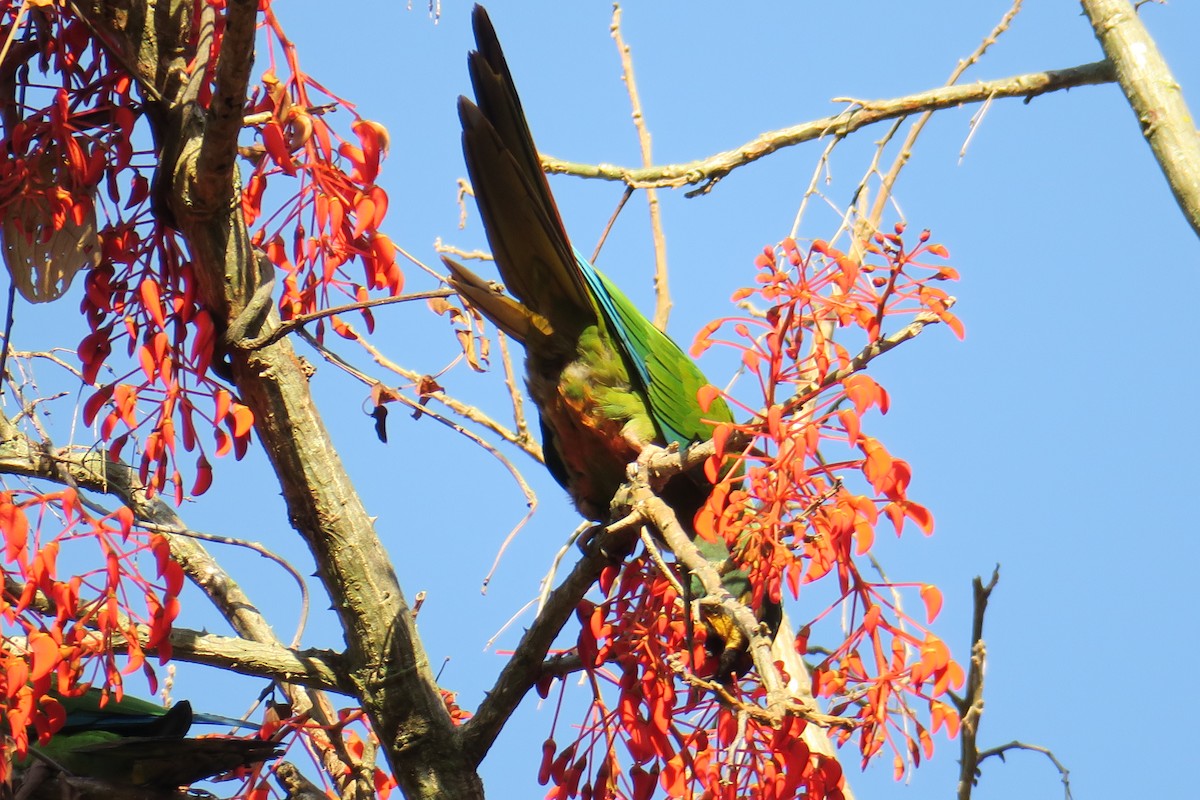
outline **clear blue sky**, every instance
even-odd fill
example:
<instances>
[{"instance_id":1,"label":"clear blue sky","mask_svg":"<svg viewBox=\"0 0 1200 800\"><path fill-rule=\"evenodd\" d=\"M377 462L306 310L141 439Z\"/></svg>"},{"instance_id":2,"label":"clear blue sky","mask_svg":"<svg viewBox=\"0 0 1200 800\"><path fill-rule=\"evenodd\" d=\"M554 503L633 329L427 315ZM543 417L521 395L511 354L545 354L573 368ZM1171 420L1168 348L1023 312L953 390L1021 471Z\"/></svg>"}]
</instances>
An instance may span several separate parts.
<instances>
[{"instance_id":1,"label":"clear blue sky","mask_svg":"<svg viewBox=\"0 0 1200 800\"><path fill-rule=\"evenodd\" d=\"M910 495L931 508L938 524L933 537L880 535L878 551L893 580L937 582L947 599L935 629L964 661L968 654L971 577L1003 565L985 628L990 655L981 746L1020 740L1048 747L1070 768L1075 797L1094 799L1143 790L1164 797L1187 797L1198 738L1183 701L1145 707L1147 697L1169 696L1200 655L1185 627L1200 555L1194 509L1200 429L1194 411L1200 366L1194 340L1200 252L1115 85L993 104L959 163L973 108L937 114L897 190L908 221L947 245L963 279L953 289L968 337L933 328L870 368L891 393L893 410L872 429L915 473ZM835 112L832 97L885 98L935 87L998 21L1007 2L630 2L623 17L658 163L690 160L734 147L759 133ZM390 445L377 442L363 410L366 390L304 352L320 368L314 383L325 418L391 552L407 594L429 592L419 620L432 661L450 658L442 679L471 708L503 662L483 644L536 590L553 552L579 521L556 485L528 459L517 461L538 489L542 507L507 555L486 597L478 589L503 536L524 512L520 497L499 465L433 422L392 414ZM453 100L468 91L469 3L447 2L436 26L417 5L355 1L337 5L276 2L309 72L391 130L392 146L382 182L391 195L388 235L430 264L436 238L468 248L486 246L472 205L467 231L458 230L454 179L464 175ZM541 150L573 161L637 164L639 156L605 3L497 2L489 5ZM730 292L751 280L756 252L787 235L822 144L810 144L777 154L729 177L708 197L688 200L678 191L662 195L676 309L670 331L685 343L704 322L727 311ZM261 454L222 463L210 495L182 512L199 529L255 539L290 555L309 573ZM1074 3L1032 3L967 81L1070 66L1102 58L1089 26ZM539 797L535 766L552 713L526 702L482 768L493 797ZM444 321L415 306L378 311L376 343L408 368L434 373L452 359L455 347ZM1141 9L1195 110L1200 109L1200 11L1193 2ZM600 264L648 309L652 255L644 201L639 195L621 217ZM889 759L861 776L849 756L850 778L860 797L949 797L955 788L957 743L938 735L938 754L905 785L892 782ZM1062 798L1058 775L1040 754L1019 753L986 763L976 798ZM554 178L560 208L582 251L590 251L621 190L613 184ZM297 603L287 579L257 558L235 554L227 562L272 618L281 639L290 638ZM238 693L230 678L187 668L176 694L228 714ZM878 127L839 148L828 196L844 204L863 170ZM452 393L504 413L497 375L477 376L460 366L440 380ZM320 599L304 645L341 647L339 632ZM221 621L185 612L180 624L225 631ZM384 380L397 382L349 345L340 350ZM814 214L801 236L828 237L827 218ZM412 270L408 290L433 284ZM816 611L799 604L789 611L799 621ZM704 364L719 384L722 365Z\"/></svg>"}]
</instances>

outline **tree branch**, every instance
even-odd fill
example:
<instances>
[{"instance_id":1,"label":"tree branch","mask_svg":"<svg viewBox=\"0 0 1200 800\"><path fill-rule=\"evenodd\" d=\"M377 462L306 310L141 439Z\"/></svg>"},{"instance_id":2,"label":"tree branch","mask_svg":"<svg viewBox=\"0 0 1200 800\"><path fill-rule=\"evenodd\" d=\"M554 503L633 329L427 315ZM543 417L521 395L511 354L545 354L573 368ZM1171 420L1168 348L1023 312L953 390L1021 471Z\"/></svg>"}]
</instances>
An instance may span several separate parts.
<instances>
[{"instance_id":1,"label":"tree branch","mask_svg":"<svg viewBox=\"0 0 1200 800\"><path fill-rule=\"evenodd\" d=\"M653 323L661 332L666 330L672 304L669 289L666 243L662 225L661 206L655 189L648 187L646 191L655 259L654 281L655 295L655 310ZM620 24L621 18L621 7L615 3L610 31L618 49L622 68L622 75L631 101L632 117L637 134L644 168L653 164L651 136L646 125L634 72L631 49L622 36Z\"/></svg>"},{"instance_id":2,"label":"tree branch","mask_svg":"<svg viewBox=\"0 0 1200 800\"><path fill-rule=\"evenodd\" d=\"M650 487L647 470L639 468L632 484L629 499L630 506L656 529L681 564L700 581L707 595L703 600L717 601L736 624L744 637L766 693L766 719L774 724L780 722L786 713L796 711L809 720L818 713L818 708L791 695L771 654L771 637L764 634L758 620L750 608L728 593L713 563L702 554L683 528L672 509Z\"/></svg>"},{"instance_id":3,"label":"tree branch","mask_svg":"<svg viewBox=\"0 0 1200 800\"><path fill-rule=\"evenodd\" d=\"M811 401L822 391L844 380L851 375L868 367L874 359L920 334L926 326L942 322L934 312L921 312L916 315L911 323L890 336L884 337L866 346L843 367L828 374L819 383L815 382L800 390L786 405L784 413L791 413ZM662 449L650 456L648 460L649 476L652 483L657 484L672 476L701 467L705 461L716 454L716 445L711 439L682 449ZM749 435L735 429L731 434L726 446L727 452L735 452L749 443ZM951 297L944 300L947 311L956 304L956 298ZM751 425L762 422L764 418L760 415L746 424Z\"/></svg>"},{"instance_id":4,"label":"tree branch","mask_svg":"<svg viewBox=\"0 0 1200 800\"><path fill-rule=\"evenodd\" d=\"M996 98L1022 97L1028 100L1048 92L1115 81L1115 74L1109 62L1097 62L1064 69L1032 73L962 86L943 87L895 99L871 101L851 101L855 106L838 114L764 134L734 149L700 160L679 164L639 168L571 163L542 154L542 164L546 172L573 175L580 177L623 182L636 188L671 187L704 184L688 195L708 192L713 185L735 169L758 160L782 148L828 136L840 138L871 124L924 111L934 111Z\"/></svg>"},{"instance_id":5,"label":"tree branch","mask_svg":"<svg viewBox=\"0 0 1200 800\"><path fill-rule=\"evenodd\" d=\"M215 87L207 113L207 122L201 142L194 175L195 201L200 208L216 209L228 203L235 189L234 175L238 138L243 126L243 114L253 57L258 2L254 0L227 0L225 26L216 71ZM204 76L194 76L203 81Z\"/></svg>"},{"instance_id":6,"label":"tree branch","mask_svg":"<svg viewBox=\"0 0 1200 800\"><path fill-rule=\"evenodd\" d=\"M287 338L254 351L230 349L231 371L242 402L254 412L255 428L276 473L294 527L313 554L321 580L339 616L347 644L346 654L355 691L379 738L399 787L410 800L439 797L482 798L482 784L472 764L462 756L454 726L440 693L391 562L319 416L304 370ZM213 204L193 190L204 177L198 174L201 148L209 147L209 166L220 167L221 154L236 144L236 136L225 133L221 120L198 115L181 94L158 82L163 101L150 112L162 160L156 184L161 203L187 241L197 279L198 298L222 327L252 340L281 323L267 292L261 291L271 278L251 244L239 203ZM242 74L250 69L249 51L239 32L230 32L229 51L222 51L217 89L241 125ZM196 55L186 28L163 30L150 64L172 63L171 75ZM126 40L137 32L95 13L90 21L109 38L125 42L124 52L141 52ZM249 25L258 5L251 0L239 0L230 6L230 25ZM231 169L221 193L230 199L238 197L237 173ZM153 3L137 0L138 14L144 17Z\"/></svg>"},{"instance_id":7,"label":"tree branch","mask_svg":"<svg viewBox=\"0 0 1200 800\"><path fill-rule=\"evenodd\" d=\"M314 648L301 650L247 640L243 638L222 636L179 627L171 631L172 660L212 666L246 675L280 682L301 684L310 688L330 690L352 696L353 690L344 656L333 651ZM136 625L137 637L145 652L154 652L148 647L151 631L147 625ZM104 643L103 647L122 653L128 648L119 634L113 643ZM4 646L19 649L26 647L24 637L6 637ZM99 641L105 635L93 631L86 637ZM7 592L20 591L20 585L5 586Z\"/></svg>"},{"instance_id":8,"label":"tree branch","mask_svg":"<svg viewBox=\"0 0 1200 800\"><path fill-rule=\"evenodd\" d=\"M1116 77L1139 121L1142 131L1162 170L1181 209L1196 233L1200 236L1200 134L1184 99L1181 88L1129 0L1082 0L1082 6L1109 61L1114 65Z\"/></svg>"}]
</instances>

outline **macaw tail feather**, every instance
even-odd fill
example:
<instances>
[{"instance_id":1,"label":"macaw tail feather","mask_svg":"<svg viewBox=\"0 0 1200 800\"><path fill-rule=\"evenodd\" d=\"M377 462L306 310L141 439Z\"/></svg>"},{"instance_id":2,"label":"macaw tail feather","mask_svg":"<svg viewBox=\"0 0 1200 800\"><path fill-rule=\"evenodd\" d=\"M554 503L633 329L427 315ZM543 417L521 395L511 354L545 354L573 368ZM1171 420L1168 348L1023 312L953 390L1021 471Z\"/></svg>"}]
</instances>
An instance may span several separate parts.
<instances>
[{"instance_id":1,"label":"macaw tail feather","mask_svg":"<svg viewBox=\"0 0 1200 800\"><path fill-rule=\"evenodd\" d=\"M468 64L477 102L460 96L459 107L467 166L493 254L506 288L534 313L545 318L557 336L544 344L569 347L583 328L596 322L596 311L545 176L501 47L485 10L476 5L473 20L478 50L469 53ZM570 356L574 353L566 349L559 355Z\"/></svg>"}]
</instances>

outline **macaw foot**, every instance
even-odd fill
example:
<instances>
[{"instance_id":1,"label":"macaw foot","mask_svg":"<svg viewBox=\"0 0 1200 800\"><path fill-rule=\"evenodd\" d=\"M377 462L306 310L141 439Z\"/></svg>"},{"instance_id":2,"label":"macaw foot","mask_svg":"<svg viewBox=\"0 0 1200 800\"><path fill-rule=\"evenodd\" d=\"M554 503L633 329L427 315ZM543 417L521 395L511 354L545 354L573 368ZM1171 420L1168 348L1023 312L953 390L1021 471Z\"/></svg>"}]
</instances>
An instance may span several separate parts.
<instances>
[{"instance_id":1,"label":"macaw foot","mask_svg":"<svg viewBox=\"0 0 1200 800\"><path fill-rule=\"evenodd\" d=\"M628 474L631 481L638 475L644 475L647 483L656 494L660 494L660 490L669 478L658 475L656 470L652 469L652 462L661 455L678 453L680 448L678 443L674 442L664 447L653 444L646 444L641 447L636 461L630 464Z\"/></svg>"},{"instance_id":2,"label":"macaw foot","mask_svg":"<svg viewBox=\"0 0 1200 800\"><path fill-rule=\"evenodd\" d=\"M586 528L576 539L576 545L582 554L586 555L590 552L597 537L602 535L606 531L606 526L596 524ZM603 551L603 544L599 545Z\"/></svg>"},{"instance_id":3,"label":"macaw foot","mask_svg":"<svg viewBox=\"0 0 1200 800\"><path fill-rule=\"evenodd\" d=\"M639 526L626 524L619 524L606 526L596 526L588 533L593 533L597 538L595 548L606 558L615 563L623 562L631 554L638 539L637 531Z\"/></svg>"}]
</instances>

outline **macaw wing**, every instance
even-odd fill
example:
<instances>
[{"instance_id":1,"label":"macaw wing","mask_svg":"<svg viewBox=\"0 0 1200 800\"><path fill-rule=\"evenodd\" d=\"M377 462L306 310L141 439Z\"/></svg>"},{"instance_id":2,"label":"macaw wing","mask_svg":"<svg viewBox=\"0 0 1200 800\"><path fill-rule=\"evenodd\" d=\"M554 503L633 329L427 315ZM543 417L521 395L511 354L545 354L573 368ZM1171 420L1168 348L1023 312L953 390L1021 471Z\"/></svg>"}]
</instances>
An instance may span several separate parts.
<instances>
[{"instance_id":1,"label":"macaw wing","mask_svg":"<svg viewBox=\"0 0 1200 800\"><path fill-rule=\"evenodd\" d=\"M733 422L732 412L722 398L715 400L706 412L701 410L697 396L701 388L709 383L694 361L668 336L657 328L609 279L576 252L576 261L607 327L629 366L631 379L639 383L656 429L665 444L676 443L682 447L712 438L712 423Z\"/></svg>"},{"instance_id":2,"label":"macaw wing","mask_svg":"<svg viewBox=\"0 0 1200 800\"><path fill-rule=\"evenodd\" d=\"M220 737L193 739L179 739L155 737L118 737L103 741L95 741L103 733L91 733L67 738L55 751L46 751L50 758L73 774L121 784L166 788L184 786L271 758L279 751L276 743L261 740Z\"/></svg>"},{"instance_id":3,"label":"macaw wing","mask_svg":"<svg viewBox=\"0 0 1200 800\"><path fill-rule=\"evenodd\" d=\"M126 736L149 736L183 738L193 722L193 713L189 701L178 701L169 710L156 703L127 695L120 700L111 697L104 705L99 705L103 694L97 689L90 689L81 695L71 697L57 696L66 713L66 721L59 733L68 735L85 731L104 731Z\"/></svg>"}]
</instances>

